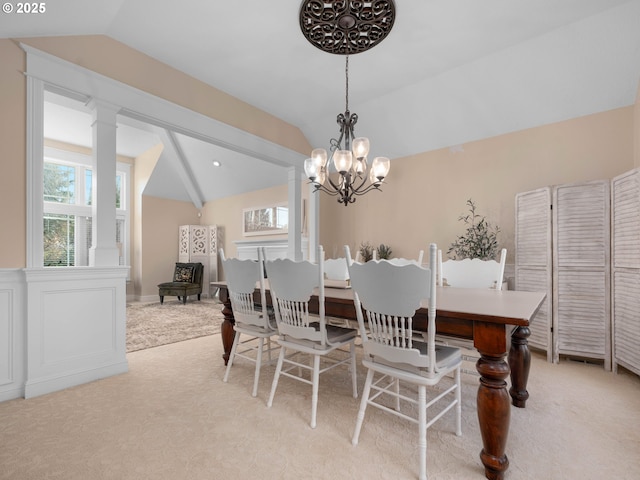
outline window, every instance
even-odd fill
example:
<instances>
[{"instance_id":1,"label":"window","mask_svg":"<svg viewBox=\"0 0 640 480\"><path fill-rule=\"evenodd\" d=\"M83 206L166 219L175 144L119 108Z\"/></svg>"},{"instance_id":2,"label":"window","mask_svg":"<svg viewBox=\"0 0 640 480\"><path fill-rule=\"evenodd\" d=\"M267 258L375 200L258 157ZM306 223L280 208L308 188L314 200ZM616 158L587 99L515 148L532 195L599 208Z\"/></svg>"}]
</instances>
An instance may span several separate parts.
<instances>
[{"instance_id":1,"label":"window","mask_svg":"<svg viewBox=\"0 0 640 480\"><path fill-rule=\"evenodd\" d=\"M92 210L91 206L92 180L91 159L85 155L50 148L46 148L45 153L43 173L43 233L44 267L65 266L85 266L89 264L89 250L92 244ZM118 163L115 181L116 195L116 243L119 249L119 265L127 265L129 248L128 235L129 228L128 213L126 206L126 188L129 169L128 165Z\"/></svg>"}]
</instances>

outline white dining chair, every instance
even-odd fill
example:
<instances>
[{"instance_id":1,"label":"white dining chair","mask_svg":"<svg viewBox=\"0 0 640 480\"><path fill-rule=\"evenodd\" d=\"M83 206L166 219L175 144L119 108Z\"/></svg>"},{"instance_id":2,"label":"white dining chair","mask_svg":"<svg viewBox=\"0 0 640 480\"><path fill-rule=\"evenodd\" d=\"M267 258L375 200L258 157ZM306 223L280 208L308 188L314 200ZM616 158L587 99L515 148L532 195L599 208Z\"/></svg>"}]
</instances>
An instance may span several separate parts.
<instances>
[{"instance_id":1,"label":"white dining chair","mask_svg":"<svg viewBox=\"0 0 640 480\"><path fill-rule=\"evenodd\" d=\"M477 258L471 259L451 260L442 261L442 251L438 249L438 284L441 286L449 286L459 288L493 288L501 291L504 280L504 273L506 261L507 250L502 248L499 261L491 260L482 260Z\"/></svg>"},{"instance_id":2,"label":"white dining chair","mask_svg":"<svg viewBox=\"0 0 640 480\"><path fill-rule=\"evenodd\" d=\"M344 257L339 258L325 259L324 262L324 270L325 286L337 288L345 288L349 286L349 277L347 263Z\"/></svg>"},{"instance_id":3,"label":"white dining chair","mask_svg":"<svg viewBox=\"0 0 640 480\"><path fill-rule=\"evenodd\" d=\"M432 244L429 251L430 269L413 264L397 265L385 260L373 261L362 264L349 262L349 272L354 294L354 304L362 338L364 354L362 363L368 369L352 442L355 447L358 443L367 407L372 406L418 425L419 479L426 480L427 429L451 409L455 409L455 434L461 436L461 383L460 379L461 349L435 344L436 318L436 245ZM424 301L428 306L427 341L418 341L413 331L413 317ZM387 432L381 442L381 449L387 441L394 442L393 432ZM433 395L427 403L427 388L436 387L441 381L447 385L432 389ZM400 389L401 385L412 385L413 389ZM345 250L348 260L351 256L347 246ZM363 309L366 314L366 325L364 317ZM397 428L403 428L401 423Z\"/></svg>"},{"instance_id":4,"label":"white dining chair","mask_svg":"<svg viewBox=\"0 0 640 480\"><path fill-rule=\"evenodd\" d=\"M499 261L491 260L472 259L450 260L442 261L442 251L438 250L437 254L438 270L438 285L453 288L490 288L502 291L507 250L502 248ZM463 358L466 366L462 368L463 373L478 376L476 369L467 367L477 362L480 356L475 349L472 341L445 335L437 334L436 341L446 345L454 345L464 349Z\"/></svg>"},{"instance_id":5,"label":"white dining chair","mask_svg":"<svg viewBox=\"0 0 640 480\"><path fill-rule=\"evenodd\" d=\"M358 331L328 324L325 315L324 286L324 252L320 245L316 263L286 259L266 260L265 265L279 333L277 340L281 347L267 407L272 406L280 377L284 376L312 386L312 405L310 426L315 429L316 423L319 387L319 376L341 365L347 365L351 371L353 397L357 398L356 364L355 341ZM318 314L311 313L310 302L316 291L318 300ZM305 354L312 356L312 366L300 359Z\"/></svg>"},{"instance_id":6,"label":"white dining chair","mask_svg":"<svg viewBox=\"0 0 640 480\"><path fill-rule=\"evenodd\" d=\"M272 363L272 353L279 349L278 345L270 339L278 334L274 315L270 315L267 307L262 252L258 249L258 260L231 258L227 259L222 248L219 251L221 262L227 285L235 322L234 327L235 334L223 381L227 382L233 365L237 357L255 363L254 381L251 395L256 398L262 362L263 354L267 353L268 363ZM260 292L260 303L254 302L254 293L257 287ZM246 338L241 340L242 335ZM267 344L265 349L265 339Z\"/></svg>"}]
</instances>

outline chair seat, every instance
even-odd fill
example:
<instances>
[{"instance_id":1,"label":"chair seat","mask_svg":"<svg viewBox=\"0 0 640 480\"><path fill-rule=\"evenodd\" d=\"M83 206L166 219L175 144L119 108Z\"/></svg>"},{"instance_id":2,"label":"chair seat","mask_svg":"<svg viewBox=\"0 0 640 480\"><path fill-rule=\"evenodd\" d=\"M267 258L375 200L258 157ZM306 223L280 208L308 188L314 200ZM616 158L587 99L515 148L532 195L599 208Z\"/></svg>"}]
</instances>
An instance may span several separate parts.
<instances>
[{"instance_id":1,"label":"chair seat","mask_svg":"<svg viewBox=\"0 0 640 480\"><path fill-rule=\"evenodd\" d=\"M196 283L182 282L166 282L164 283L158 284L158 288L169 289L178 289L182 290L187 289L198 289L200 285Z\"/></svg>"},{"instance_id":2,"label":"chair seat","mask_svg":"<svg viewBox=\"0 0 640 480\"><path fill-rule=\"evenodd\" d=\"M311 351L317 352L325 350L324 351L328 352L338 347L350 342L356 338L357 334L357 330L331 325L326 325L326 329L328 344L322 345L315 341L296 338L286 335L281 335L278 341L281 345L286 345L298 347L305 346ZM318 322L313 322L308 325L312 327L319 331L320 326Z\"/></svg>"},{"instance_id":3,"label":"chair seat","mask_svg":"<svg viewBox=\"0 0 640 480\"><path fill-rule=\"evenodd\" d=\"M357 336L357 330L333 325L327 325L326 328L328 341L332 343L341 343L349 341L353 339Z\"/></svg>"},{"instance_id":4,"label":"chair seat","mask_svg":"<svg viewBox=\"0 0 640 480\"><path fill-rule=\"evenodd\" d=\"M182 296L199 293L201 292L201 287L198 283L178 282L166 282L158 285L159 291L160 296Z\"/></svg>"},{"instance_id":5,"label":"chair seat","mask_svg":"<svg viewBox=\"0 0 640 480\"><path fill-rule=\"evenodd\" d=\"M461 352L459 348L440 345L436 345L436 368L437 374L433 377L429 377L427 368L404 363L393 362L385 359L379 356L377 357L366 356L363 360L363 365L380 373L400 377L404 380L420 384L419 377L424 377L425 384L432 384L437 383L442 376L459 367L462 360ZM419 350L422 355L427 355L427 344L420 342L414 342L413 347Z\"/></svg>"},{"instance_id":6,"label":"chair seat","mask_svg":"<svg viewBox=\"0 0 640 480\"><path fill-rule=\"evenodd\" d=\"M277 334L278 333L276 329L247 324L241 324L237 322L234 325L234 330L241 333L258 337L262 337L266 338Z\"/></svg>"}]
</instances>

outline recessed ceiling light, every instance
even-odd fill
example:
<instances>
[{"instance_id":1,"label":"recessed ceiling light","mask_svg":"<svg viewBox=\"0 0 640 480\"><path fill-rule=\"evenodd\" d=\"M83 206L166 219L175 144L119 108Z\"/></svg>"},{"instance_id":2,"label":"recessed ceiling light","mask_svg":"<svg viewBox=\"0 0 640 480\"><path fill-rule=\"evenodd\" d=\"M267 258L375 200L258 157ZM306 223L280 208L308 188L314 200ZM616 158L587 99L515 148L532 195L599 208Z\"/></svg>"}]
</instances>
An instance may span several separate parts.
<instances>
[{"instance_id":1,"label":"recessed ceiling light","mask_svg":"<svg viewBox=\"0 0 640 480\"><path fill-rule=\"evenodd\" d=\"M222 166L221 165L221 162L220 162L216 160L215 160L211 163L213 163L213 166L218 167Z\"/></svg>"}]
</instances>

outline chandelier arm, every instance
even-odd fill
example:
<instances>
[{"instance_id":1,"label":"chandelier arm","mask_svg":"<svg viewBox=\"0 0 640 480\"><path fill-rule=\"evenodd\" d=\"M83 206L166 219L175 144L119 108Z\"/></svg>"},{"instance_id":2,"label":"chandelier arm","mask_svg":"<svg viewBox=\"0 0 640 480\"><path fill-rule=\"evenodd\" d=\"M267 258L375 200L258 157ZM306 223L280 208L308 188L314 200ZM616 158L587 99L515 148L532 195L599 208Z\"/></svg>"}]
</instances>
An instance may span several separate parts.
<instances>
[{"instance_id":1,"label":"chandelier arm","mask_svg":"<svg viewBox=\"0 0 640 480\"><path fill-rule=\"evenodd\" d=\"M336 191L337 194L341 189L337 184L332 181L329 174L327 174L326 178L327 180L330 184Z\"/></svg>"},{"instance_id":2,"label":"chandelier arm","mask_svg":"<svg viewBox=\"0 0 640 480\"><path fill-rule=\"evenodd\" d=\"M354 191L353 194L359 196L363 195L369 192L370 191L374 190L383 191L379 188L382 183L386 183L384 182L380 182L378 183L369 185L367 188L361 191Z\"/></svg>"},{"instance_id":3,"label":"chandelier arm","mask_svg":"<svg viewBox=\"0 0 640 480\"><path fill-rule=\"evenodd\" d=\"M352 179L354 179L351 183L351 190L356 194L357 194L367 181L367 177L360 175L352 175ZM354 186L355 180L355 178L359 178L361 180L358 186L356 187Z\"/></svg>"},{"instance_id":4,"label":"chandelier arm","mask_svg":"<svg viewBox=\"0 0 640 480\"><path fill-rule=\"evenodd\" d=\"M314 192L321 191L330 195L331 196L335 196L339 194L340 192L336 190L331 190L326 187L323 185L313 182L309 182L312 183L315 189Z\"/></svg>"},{"instance_id":5,"label":"chandelier arm","mask_svg":"<svg viewBox=\"0 0 640 480\"><path fill-rule=\"evenodd\" d=\"M330 140L330 146L331 156L328 161L328 164L332 161L334 152L339 149L340 149L342 141L344 137L344 126L343 128L341 125L340 136L337 140L333 138L331 139Z\"/></svg>"}]
</instances>

